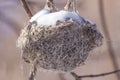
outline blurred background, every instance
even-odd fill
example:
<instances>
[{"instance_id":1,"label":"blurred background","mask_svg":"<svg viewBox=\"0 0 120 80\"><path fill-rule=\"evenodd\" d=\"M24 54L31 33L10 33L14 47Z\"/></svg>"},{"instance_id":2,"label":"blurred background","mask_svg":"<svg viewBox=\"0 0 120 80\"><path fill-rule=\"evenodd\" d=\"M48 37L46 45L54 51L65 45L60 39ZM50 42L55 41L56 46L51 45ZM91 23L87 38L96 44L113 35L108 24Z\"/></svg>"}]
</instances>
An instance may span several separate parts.
<instances>
[{"instance_id":1,"label":"blurred background","mask_svg":"<svg viewBox=\"0 0 120 80\"><path fill-rule=\"evenodd\" d=\"M112 71L120 68L120 33L120 0L78 0L78 2L77 2L80 15L85 18L87 18L91 20L96 23L99 30L104 36L104 45L92 51L87 60L83 65L79 67L74 70L73 71L79 75L94 74L95 74ZM16 47L16 41L20 34L20 30L26 26L29 19L25 11L20 2L20 0L0 0L0 80L28 80L29 73L30 69L30 65L26 63L23 62L20 57L21 56L20 52ZM39 70L36 77L36 80L74 80L74 79L69 73L59 74L55 72L44 72L40 70ZM43 8L45 3L45 0L26 0L32 12L32 14L34 14ZM81 79L84 80L120 80L120 74L114 74L107 76L103 77L89 78ZM61 9L63 8L67 0L55 0L55 3L58 8Z\"/></svg>"}]
</instances>

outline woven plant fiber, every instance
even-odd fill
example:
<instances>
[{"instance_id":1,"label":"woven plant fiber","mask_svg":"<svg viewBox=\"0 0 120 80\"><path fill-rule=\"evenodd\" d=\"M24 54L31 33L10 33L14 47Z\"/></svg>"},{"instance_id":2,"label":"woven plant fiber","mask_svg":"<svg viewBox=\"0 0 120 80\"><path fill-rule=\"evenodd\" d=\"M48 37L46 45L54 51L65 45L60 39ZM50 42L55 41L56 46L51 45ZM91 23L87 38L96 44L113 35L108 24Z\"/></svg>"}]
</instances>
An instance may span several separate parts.
<instances>
[{"instance_id":1,"label":"woven plant fiber","mask_svg":"<svg viewBox=\"0 0 120 80\"><path fill-rule=\"evenodd\" d=\"M102 41L103 37L99 31L97 30L95 25L93 25L86 21L79 23L71 19L64 22L59 22L59 20L55 26L37 25L37 23L35 22L31 23L23 29L21 33L19 39L18 37L17 45L20 49L22 53L22 58L27 62L31 63L36 59L38 60L39 64L40 67L49 70L56 70L65 71L70 71L79 66L86 60L91 50L102 45Z\"/></svg>"}]
</instances>

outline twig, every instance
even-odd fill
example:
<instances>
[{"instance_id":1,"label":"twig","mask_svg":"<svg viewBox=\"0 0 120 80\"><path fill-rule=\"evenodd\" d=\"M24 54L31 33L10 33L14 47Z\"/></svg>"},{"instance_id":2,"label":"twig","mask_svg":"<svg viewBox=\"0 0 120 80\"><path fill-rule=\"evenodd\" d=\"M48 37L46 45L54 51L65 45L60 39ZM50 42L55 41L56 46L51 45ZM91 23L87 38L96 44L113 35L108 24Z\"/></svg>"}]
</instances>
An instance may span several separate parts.
<instances>
[{"instance_id":1,"label":"twig","mask_svg":"<svg viewBox=\"0 0 120 80\"><path fill-rule=\"evenodd\" d=\"M86 75L78 76L76 73L72 72L71 71L71 75L77 80L80 80L84 78L90 78L99 77L106 76L116 73L120 72L120 70L116 70L114 71L109 72L98 74L90 75Z\"/></svg>"},{"instance_id":2,"label":"twig","mask_svg":"<svg viewBox=\"0 0 120 80\"><path fill-rule=\"evenodd\" d=\"M76 12L77 11L76 6L76 0L68 0L64 8L64 10L67 10L68 11L71 6L73 7L73 11Z\"/></svg>"},{"instance_id":3,"label":"twig","mask_svg":"<svg viewBox=\"0 0 120 80\"><path fill-rule=\"evenodd\" d=\"M29 80L35 80L36 73L37 73L38 61L36 58L32 65L32 69L30 73Z\"/></svg>"},{"instance_id":4,"label":"twig","mask_svg":"<svg viewBox=\"0 0 120 80\"><path fill-rule=\"evenodd\" d=\"M71 0L68 0L64 8L64 10L68 11L71 6Z\"/></svg>"},{"instance_id":5,"label":"twig","mask_svg":"<svg viewBox=\"0 0 120 80\"><path fill-rule=\"evenodd\" d=\"M33 16L25 0L21 0L22 5L24 8L29 18L31 18Z\"/></svg>"},{"instance_id":6,"label":"twig","mask_svg":"<svg viewBox=\"0 0 120 80\"><path fill-rule=\"evenodd\" d=\"M37 71L37 69L33 64L33 68L30 74L29 79L30 80L35 80L35 76Z\"/></svg>"},{"instance_id":7,"label":"twig","mask_svg":"<svg viewBox=\"0 0 120 80\"><path fill-rule=\"evenodd\" d=\"M77 7L76 0L73 0L73 9L77 14Z\"/></svg>"},{"instance_id":8,"label":"twig","mask_svg":"<svg viewBox=\"0 0 120 80\"><path fill-rule=\"evenodd\" d=\"M108 28L109 28L107 24L107 22L105 16L104 4L103 3L104 0L99 0L99 6L100 14L101 22L105 36L107 39L111 41L111 39ZM112 44L113 43L107 42L108 52L110 53L110 57L112 60L113 65L114 69L119 69L116 59L115 55L114 52L115 54ZM118 72L117 75L118 80L120 79L120 75Z\"/></svg>"}]
</instances>

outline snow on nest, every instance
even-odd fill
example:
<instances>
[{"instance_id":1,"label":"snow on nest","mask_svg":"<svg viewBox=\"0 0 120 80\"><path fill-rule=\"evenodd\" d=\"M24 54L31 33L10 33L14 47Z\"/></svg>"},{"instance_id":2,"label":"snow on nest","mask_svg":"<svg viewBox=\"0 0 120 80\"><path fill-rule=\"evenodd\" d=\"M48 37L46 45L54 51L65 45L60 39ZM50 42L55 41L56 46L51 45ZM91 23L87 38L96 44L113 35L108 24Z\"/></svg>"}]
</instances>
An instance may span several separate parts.
<instances>
[{"instance_id":1,"label":"snow on nest","mask_svg":"<svg viewBox=\"0 0 120 80\"><path fill-rule=\"evenodd\" d=\"M42 16L43 16L50 13L50 10L46 9L42 9L42 10L36 13L30 20L30 22L32 22L36 20Z\"/></svg>"},{"instance_id":2,"label":"snow on nest","mask_svg":"<svg viewBox=\"0 0 120 80\"><path fill-rule=\"evenodd\" d=\"M94 25L96 24L92 21L88 19L83 19L93 25Z\"/></svg>"},{"instance_id":3,"label":"snow on nest","mask_svg":"<svg viewBox=\"0 0 120 80\"><path fill-rule=\"evenodd\" d=\"M39 17L38 18L34 18L34 15L33 18L31 18L30 22L35 21L38 23L38 25L41 25L42 24L42 25L56 25L56 23L57 21L61 21L63 22L66 21L66 19L70 18L80 23L82 22L82 18L76 13L75 12L69 12L69 11L60 10L62 11L54 12L54 13L50 13L50 14L48 14L41 16L39 15ZM37 15L38 15L38 14ZM35 16L36 16L36 15Z\"/></svg>"}]
</instances>

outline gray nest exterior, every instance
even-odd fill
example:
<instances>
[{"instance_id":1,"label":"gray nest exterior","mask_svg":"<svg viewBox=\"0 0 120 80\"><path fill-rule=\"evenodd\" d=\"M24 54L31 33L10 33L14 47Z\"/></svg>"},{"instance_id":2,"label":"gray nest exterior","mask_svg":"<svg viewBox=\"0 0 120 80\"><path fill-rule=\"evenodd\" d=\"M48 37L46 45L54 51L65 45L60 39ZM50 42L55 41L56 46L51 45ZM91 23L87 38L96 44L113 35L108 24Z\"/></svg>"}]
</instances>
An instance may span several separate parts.
<instances>
[{"instance_id":1,"label":"gray nest exterior","mask_svg":"<svg viewBox=\"0 0 120 80\"><path fill-rule=\"evenodd\" d=\"M93 25L86 21L81 22L83 23L77 23L76 21L70 20L65 21L67 22L57 22L59 23L55 26L51 26L41 25L38 26L36 22L31 23L26 27L22 30L20 37L18 39L17 46L21 49L22 53L22 56L25 61L31 63L36 59L37 59L40 67L45 69L50 70L54 69L55 70L66 71L70 71L77 67L86 60L91 50L92 50L97 47L102 45L102 41L103 37L99 31L97 30L95 25Z\"/></svg>"}]
</instances>

